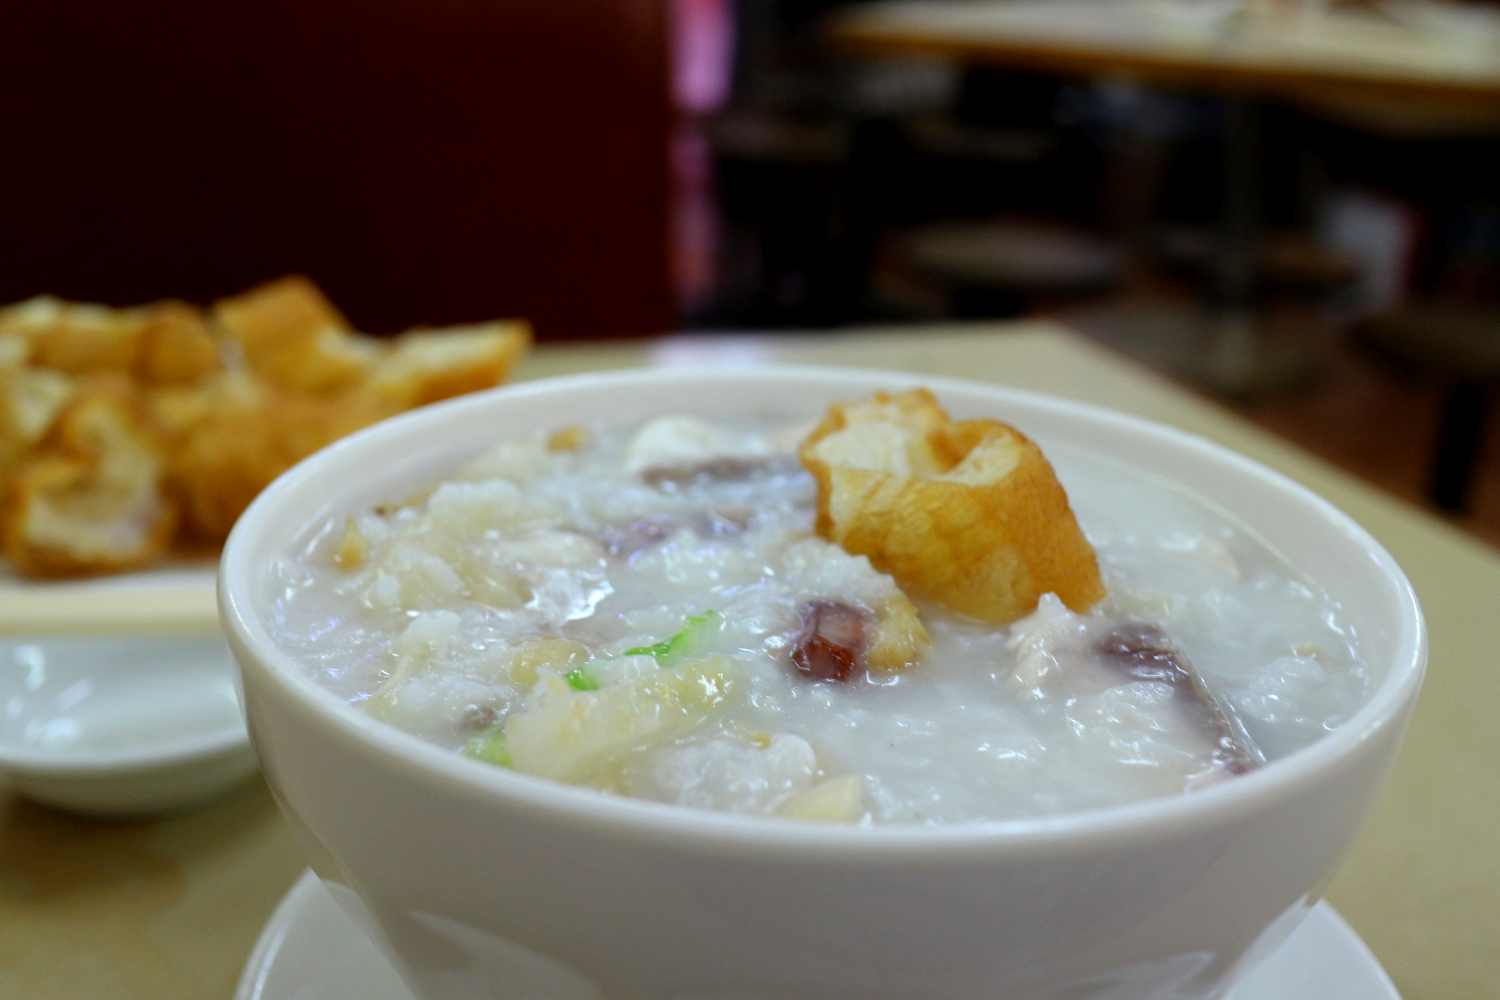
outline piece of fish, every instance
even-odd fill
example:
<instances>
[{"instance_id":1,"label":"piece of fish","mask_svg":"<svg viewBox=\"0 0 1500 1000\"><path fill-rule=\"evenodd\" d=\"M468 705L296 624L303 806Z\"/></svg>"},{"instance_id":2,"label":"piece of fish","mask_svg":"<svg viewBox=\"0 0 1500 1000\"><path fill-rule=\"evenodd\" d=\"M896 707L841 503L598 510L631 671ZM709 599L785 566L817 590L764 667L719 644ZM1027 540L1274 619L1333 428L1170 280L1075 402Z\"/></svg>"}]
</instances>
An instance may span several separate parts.
<instances>
[{"instance_id":1,"label":"piece of fish","mask_svg":"<svg viewBox=\"0 0 1500 1000\"><path fill-rule=\"evenodd\" d=\"M1161 628L1146 621L1112 619L1098 614L1078 615L1067 610L1055 596L1046 594L1034 613L1014 625L1010 645L1017 655L1013 682L1039 703L1055 703L1072 712L1112 690L1119 694L1135 683L1157 685L1169 689L1169 713L1150 722L1140 731L1139 738L1168 742L1200 761L1202 766L1183 775L1188 791L1254 769L1266 760L1234 713L1217 697L1183 652ZM1088 719L1122 727L1117 731L1127 743L1132 739L1128 719L1107 712L1104 716L1078 716L1080 727ZM1144 701L1160 705L1161 694Z\"/></svg>"}]
</instances>

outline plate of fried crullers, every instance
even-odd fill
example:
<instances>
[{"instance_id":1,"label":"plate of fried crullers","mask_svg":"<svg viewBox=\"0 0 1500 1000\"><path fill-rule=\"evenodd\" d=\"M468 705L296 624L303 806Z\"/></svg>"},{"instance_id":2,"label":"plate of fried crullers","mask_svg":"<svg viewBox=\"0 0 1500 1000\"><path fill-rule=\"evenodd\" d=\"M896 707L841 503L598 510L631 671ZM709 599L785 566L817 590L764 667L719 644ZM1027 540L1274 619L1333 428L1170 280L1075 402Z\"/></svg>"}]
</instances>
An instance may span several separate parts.
<instances>
[{"instance_id":1,"label":"plate of fried crullers","mask_svg":"<svg viewBox=\"0 0 1500 1000\"><path fill-rule=\"evenodd\" d=\"M139 570L179 553L212 554L250 501L283 470L338 438L398 412L502 382L531 339L528 324L517 319L411 331L390 338L359 334L320 290L306 278L291 275L202 308L176 299L123 309L40 296L0 309L0 547L13 579L79 578Z\"/></svg>"}]
</instances>

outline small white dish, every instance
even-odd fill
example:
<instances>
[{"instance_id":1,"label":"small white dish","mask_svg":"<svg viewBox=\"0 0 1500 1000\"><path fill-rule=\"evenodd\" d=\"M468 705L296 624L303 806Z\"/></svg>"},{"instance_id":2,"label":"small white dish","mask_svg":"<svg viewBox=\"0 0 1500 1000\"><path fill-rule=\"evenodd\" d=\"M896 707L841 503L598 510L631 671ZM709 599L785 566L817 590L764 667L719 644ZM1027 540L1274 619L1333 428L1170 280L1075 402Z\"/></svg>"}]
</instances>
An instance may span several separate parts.
<instances>
[{"instance_id":1,"label":"small white dish","mask_svg":"<svg viewBox=\"0 0 1500 1000\"><path fill-rule=\"evenodd\" d=\"M0 778L15 792L61 808L101 816L137 816L178 810L211 798L249 776L256 766L237 697L233 661L221 637L194 639L49 639L0 641Z\"/></svg>"},{"instance_id":2,"label":"small white dish","mask_svg":"<svg viewBox=\"0 0 1500 1000\"><path fill-rule=\"evenodd\" d=\"M239 980L234 1000L414 1000L413 995L375 944L337 904L310 868L290 889L265 926ZM1326 900L1315 905L1295 931L1227 994L1223 1000L1401 1000L1396 989L1367 946Z\"/></svg>"}]
</instances>

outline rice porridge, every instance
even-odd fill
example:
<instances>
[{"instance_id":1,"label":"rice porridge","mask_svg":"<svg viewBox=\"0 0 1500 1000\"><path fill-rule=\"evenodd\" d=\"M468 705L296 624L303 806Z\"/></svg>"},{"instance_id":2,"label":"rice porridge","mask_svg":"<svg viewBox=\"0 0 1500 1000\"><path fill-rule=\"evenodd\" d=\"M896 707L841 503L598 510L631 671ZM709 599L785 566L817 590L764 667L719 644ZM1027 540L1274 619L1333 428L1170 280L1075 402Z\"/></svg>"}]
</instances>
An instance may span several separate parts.
<instances>
[{"instance_id":1,"label":"rice porridge","mask_svg":"<svg viewBox=\"0 0 1500 1000\"><path fill-rule=\"evenodd\" d=\"M428 493L331 519L277 567L270 620L275 640L322 685L373 716L456 752L524 772L627 796L745 814L869 823L941 823L1040 816L1192 791L1289 754L1340 724L1361 704L1368 681L1357 643L1335 600L1231 518L1175 485L1082 448L1049 445L1047 455L1096 560L1103 599L1070 597L1063 586L1027 600L1019 617L1000 625L917 580L877 571L899 557L853 555L822 528L844 508L819 503L820 482L797 456L810 428L668 416L635 425L571 427L499 443Z\"/></svg>"}]
</instances>

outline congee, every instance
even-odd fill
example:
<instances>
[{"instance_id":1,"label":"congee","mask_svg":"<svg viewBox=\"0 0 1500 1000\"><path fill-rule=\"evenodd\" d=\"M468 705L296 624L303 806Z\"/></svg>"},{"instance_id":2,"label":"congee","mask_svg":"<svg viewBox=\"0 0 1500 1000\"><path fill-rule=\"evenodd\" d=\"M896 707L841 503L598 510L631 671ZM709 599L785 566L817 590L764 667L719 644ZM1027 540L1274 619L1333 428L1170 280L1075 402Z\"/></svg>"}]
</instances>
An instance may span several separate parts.
<instances>
[{"instance_id":1,"label":"congee","mask_svg":"<svg viewBox=\"0 0 1500 1000\"><path fill-rule=\"evenodd\" d=\"M1169 480L1075 445L1049 445L1047 456L1019 431L992 420L953 421L925 391L834 405L817 425L666 415L627 426L608 422L504 439L431 489L331 518L277 566L272 618L275 640L331 692L385 722L488 764L625 796L750 815L865 823L943 823L1042 816L1200 790L1290 753L1342 723L1362 701L1368 679L1356 639L1337 601L1234 518Z\"/></svg>"}]
</instances>

